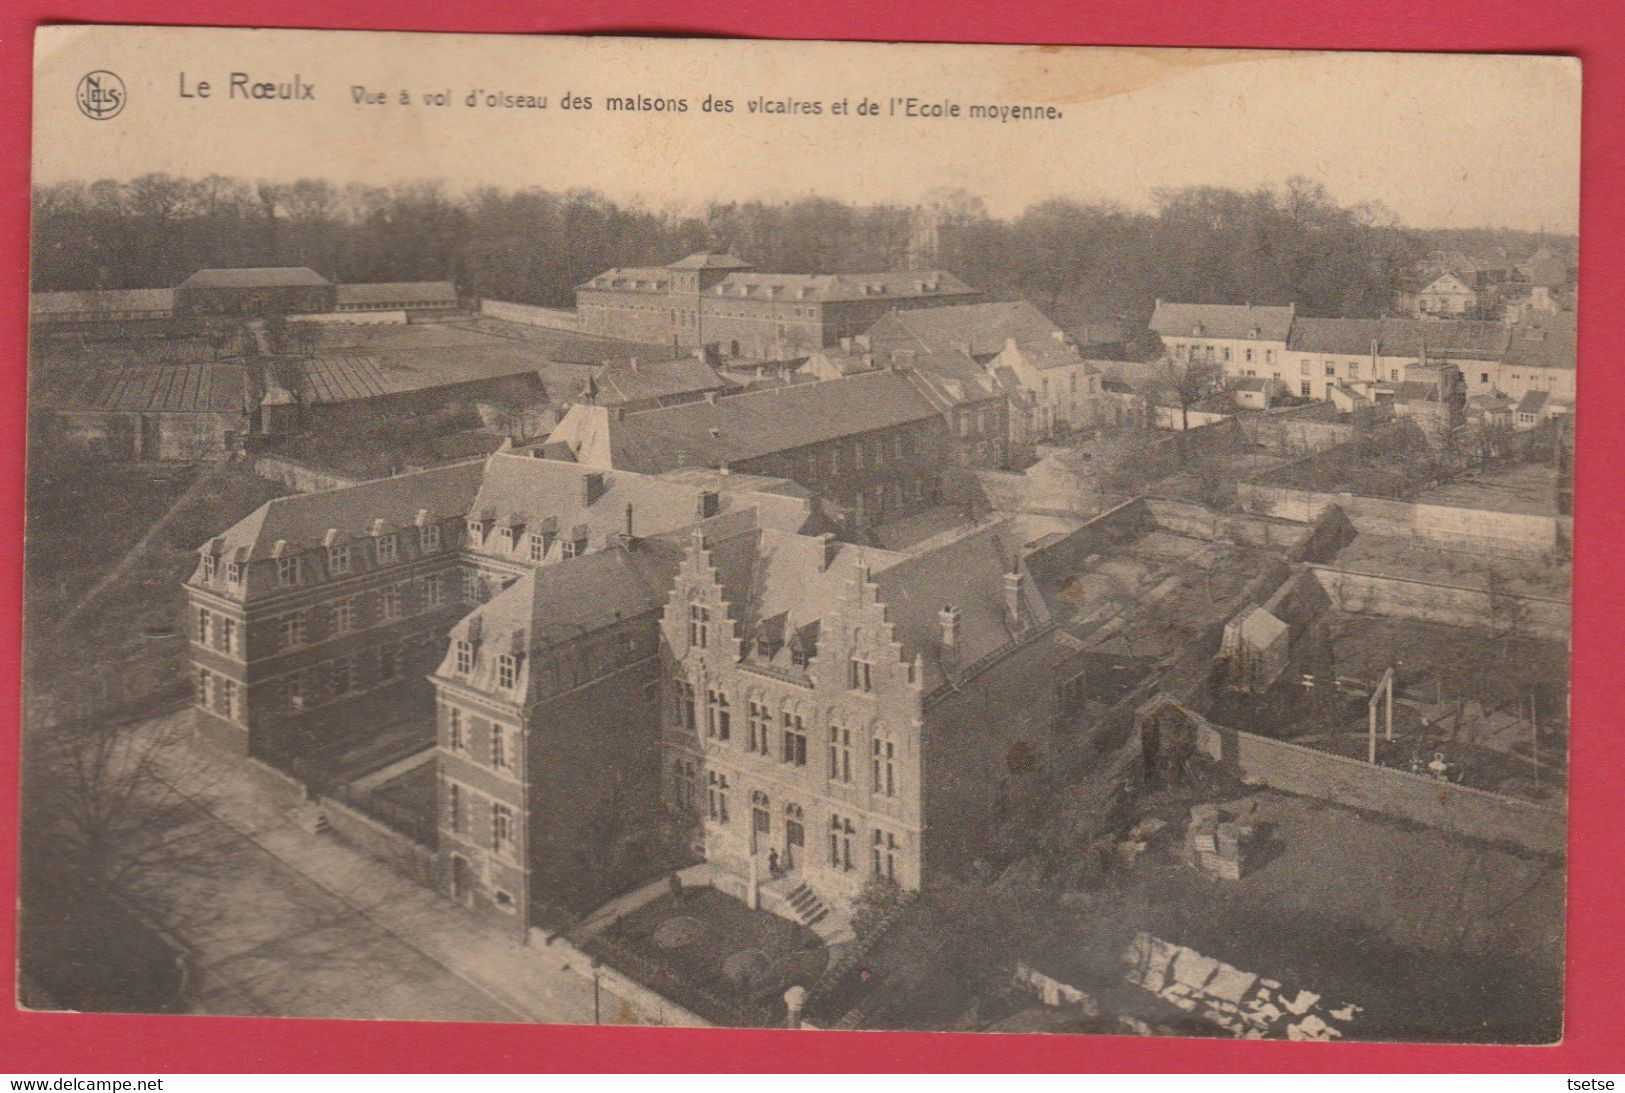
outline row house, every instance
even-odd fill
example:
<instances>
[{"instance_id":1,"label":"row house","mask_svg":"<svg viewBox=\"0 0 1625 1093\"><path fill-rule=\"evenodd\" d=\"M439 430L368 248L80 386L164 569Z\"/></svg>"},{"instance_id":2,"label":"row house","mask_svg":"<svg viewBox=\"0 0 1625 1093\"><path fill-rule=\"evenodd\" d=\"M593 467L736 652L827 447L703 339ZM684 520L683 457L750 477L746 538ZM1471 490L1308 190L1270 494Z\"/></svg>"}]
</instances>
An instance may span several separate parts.
<instances>
[{"instance_id":1,"label":"row house","mask_svg":"<svg viewBox=\"0 0 1625 1093\"><path fill-rule=\"evenodd\" d=\"M1100 415L1101 377L1098 367L1081 356L1071 344L1057 340L1022 345L1012 338L989 364L989 368L1015 390L1017 404L1023 413L1026 436L1033 442L1046 440L1058 433L1072 432L1094 427Z\"/></svg>"},{"instance_id":2,"label":"row house","mask_svg":"<svg viewBox=\"0 0 1625 1093\"><path fill-rule=\"evenodd\" d=\"M730 254L699 252L667 266L611 269L576 287L578 323L582 332L678 348L712 346L725 356L777 360L797 358L866 330L891 310L942 306L974 299L978 293L951 274L938 270L842 274L757 273L750 264Z\"/></svg>"},{"instance_id":3,"label":"row house","mask_svg":"<svg viewBox=\"0 0 1625 1093\"><path fill-rule=\"evenodd\" d=\"M426 720L432 703L424 678L440 662L451 625L532 570L613 547L631 533L648 534L684 526L701 514L736 507L741 496L795 524L807 508L805 498L791 483L691 472L666 481L503 451L493 456L338 489L274 499L204 546L185 586L198 721L208 735L237 751L289 766L308 763L313 753L398 721Z\"/></svg>"},{"instance_id":4,"label":"row house","mask_svg":"<svg viewBox=\"0 0 1625 1093\"><path fill-rule=\"evenodd\" d=\"M682 468L704 468L790 479L812 493L831 516L852 527L864 527L929 506L939 497L941 467L952 458L951 439L943 414L907 374L892 367L819 383L801 383L634 413L581 404L573 406L548 438L546 450L567 454L586 467L655 474Z\"/></svg>"},{"instance_id":5,"label":"row house","mask_svg":"<svg viewBox=\"0 0 1625 1093\"><path fill-rule=\"evenodd\" d=\"M829 539L745 526L692 532L662 619L664 794L671 808L693 818L718 887L781 912L787 894L805 886L823 908L845 909L872 880L914 890L971 862L1011 779L1029 771L1028 757L1047 755L1058 723L1060 688L1077 653L1055 638L1046 604L1002 523L978 528L912 556L842 544Z\"/></svg>"},{"instance_id":6,"label":"row house","mask_svg":"<svg viewBox=\"0 0 1625 1093\"><path fill-rule=\"evenodd\" d=\"M483 465L471 461L334 490L274 499L202 547L185 588L198 724L205 735L240 753L284 762L298 760L425 702L421 679L438 660L447 628L462 614L459 557L464 517L478 489Z\"/></svg>"},{"instance_id":7,"label":"row house","mask_svg":"<svg viewBox=\"0 0 1625 1093\"><path fill-rule=\"evenodd\" d=\"M1157 300L1149 328L1160 337L1170 358L1179 363L1197 363L1219 366L1228 377L1269 376L1284 368L1288 339L1294 324L1295 306L1269 306L1177 303Z\"/></svg>"}]
</instances>

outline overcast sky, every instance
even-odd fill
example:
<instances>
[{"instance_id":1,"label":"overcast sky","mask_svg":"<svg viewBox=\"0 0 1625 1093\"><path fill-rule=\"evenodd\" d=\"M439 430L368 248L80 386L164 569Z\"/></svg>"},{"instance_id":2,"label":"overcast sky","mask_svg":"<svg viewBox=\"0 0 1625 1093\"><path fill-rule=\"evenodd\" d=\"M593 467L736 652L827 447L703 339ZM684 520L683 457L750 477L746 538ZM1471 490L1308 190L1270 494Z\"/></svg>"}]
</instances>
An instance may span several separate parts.
<instances>
[{"instance_id":1,"label":"overcast sky","mask_svg":"<svg viewBox=\"0 0 1625 1093\"><path fill-rule=\"evenodd\" d=\"M1053 195L1147 207L1156 188L1202 185L1249 188L1303 175L1321 182L1341 202L1381 201L1409 226L1499 226L1573 233L1578 226L1579 64L1563 59L1496 56L869 45L74 27L40 31L34 167L37 180L135 176L148 170L286 180L304 176L378 184L433 177L457 186L589 188L654 207L814 194L858 202L916 202L935 189L963 188L984 198L991 212L1005 216ZM896 96L975 103L1056 105L1060 121L1001 122L831 116L831 102ZM114 118L93 122L78 110L74 92L86 71L115 70L128 89L127 106ZM315 86L315 98L301 102L245 101L228 93L233 70L259 80ZM685 114L607 113L605 96L640 94L689 100ZM823 103L818 117L752 116L746 103L757 96ZM472 91L547 96L546 110L463 106ZM427 91L449 91L450 106L399 105L403 89L416 101ZM354 86L387 93L389 106L355 105ZM734 100L734 112L724 117L699 109L707 95ZM594 99L592 112L559 110L564 93ZM192 89L209 80L210 97L181 98L182 73Z\"/></svg>"}]
</instances>

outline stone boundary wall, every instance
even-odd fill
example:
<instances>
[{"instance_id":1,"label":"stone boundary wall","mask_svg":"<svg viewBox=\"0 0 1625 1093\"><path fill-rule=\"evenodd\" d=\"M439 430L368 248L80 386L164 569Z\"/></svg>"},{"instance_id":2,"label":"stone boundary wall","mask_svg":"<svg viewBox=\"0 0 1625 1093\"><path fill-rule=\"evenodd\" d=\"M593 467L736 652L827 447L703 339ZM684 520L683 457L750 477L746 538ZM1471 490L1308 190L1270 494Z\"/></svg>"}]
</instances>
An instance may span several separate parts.
<instances>
[{"instance_id":1,"label":"stone boundary wall","mask_svg":"<svg viewBox=\"0 0 1625 1093\"><path fill-rule=\"evenodd\" d=\"M581 332L577 314L573 311L510 302L482 299L479 304L479 310L482 315L522 324L572 332Z\"/></svg>"},{"instance_id":2,"label":"stone boundary wall","mask_svg":"<svg viewBox=\"0 0 1625 1093\"><path fill-rule=\"evenodd\" d=\"M288 321L326 325L406 325L409 321L408 313L403 310L386 310L301 314L291 314L286 317Z\"/></svg>"},{"instance_id":3,"label":"stone boundary wall","mask_svg":"<svg viewBox=\"0 0 1625 1093\"><path fill-rule=\"evenodd\" d=\"M284 485L298 492L307 493L358 485L362 479L307 465L287 458L274 456L258 456L253 459L253 472L258 476Z\"/></svg>"},{"instance_id":4,"label":"stone boundary wall","mask_svg":"<svg viewBox=\"0 0 1625 1093\"><path fill-rule=\"evenodd\" d=\"M1493 843L1512 844L1539 854L1561 856L1566 852L1566 811L1446 782L1212 724L1198 718L1197 750L1235 770L1244 780L1296 794L1329 800L1342 806L1379 813Z\"/></svg>"},{"instance_id":5,"label":"stone boundary wall","mask_svg":"<svg viewBox=\"0 0 1625 1093\"><path fill-rule=\"evenodd\" d=\"M1276 454L1291 457L1320 452L1349 442L1354 436L1354 426L1345 423L1294 419L1281 420L1259 416L1242 418L1243 430L1251 441Z\"/></svg>"},{"instance_id":6,"label":"stone boundary wall","mask_svg":"<svg viewBox=\"0 0 1625 1093\"><path fill-rule=\"evenodd\" d=\"M432 889L437 887L439 882L435 852L350 805L333 798L322 798L321 808L331 831L336 837L390 867L407 878Z\"/></svg>"},{"instance_id":7,"label":"stone boundary wall","mask_svg":"<svg viewBox=\"0 0 1625 1093\"><path fill-rule=\"evenodd\" d=\"M1572 518L1388 500L1345 493L1326 493L1245 481L1237 484L1241 505L1251 513L1304 522L1314 521L1331 505L1341 508L1360 532L1385 536L1418 537L1445 544L1537 558L1559 549L1572 535Z\"/></svg>"},{"instance_id":8,"label":"stone boundary wall","mask_svg":"<svg viewBox=\"0 0 1625 1093\"><path fill-rule=\"evenodd\" d=\"M247 771L264 792L276 799L281 807L291 810L305 804L309 795L303 783L258 758L249 757L244 760Z\"/></svg>"},{"instance_id":9,"label":"stone boundary wall","mask_svg":"<svg viewBox=\"0 0 1625 1093\"><path fill-rule=\"evenodd\" d=\"M1486 589L1443 584L1404 577L1385 576L1313 564L1309 567L1338 610L1356 614L1397 617L1461 627L1492 628L1506 624L1506 618L1497 618L1491 595ZM1505 599L1520 616L1516 628L1533 637L1566 642L1571 634L1571 604L1565 600L1508 594Z\"/></svg>"}]
</instances>

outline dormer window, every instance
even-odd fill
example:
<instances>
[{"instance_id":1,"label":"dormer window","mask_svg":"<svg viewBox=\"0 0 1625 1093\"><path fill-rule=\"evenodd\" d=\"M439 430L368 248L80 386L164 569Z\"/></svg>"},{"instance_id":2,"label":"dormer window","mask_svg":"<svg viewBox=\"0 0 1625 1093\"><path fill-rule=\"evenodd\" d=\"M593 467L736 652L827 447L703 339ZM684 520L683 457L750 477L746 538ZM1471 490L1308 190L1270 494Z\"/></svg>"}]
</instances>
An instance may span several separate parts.
<instances>
[{"instance_id":1,"label":"dormer window","mask_svg":"<svg viewBox=\"0 0 1625 1093\"><path fill-rule=\"evenodd\" d=\"M517 660L512 654L503 654L498 657L497 666L497 677L499 689L512 690L515 686L517 670Z\"/></svg>"},{"instance_id":2,"label":"dormer window","mask_svg":"<svg viewBox=\"0 0 1625 1093\"><path fill-rule=\"evenodd\" d=\"M499 529L499 542L504 550L511 551L513 547L514 530L511 527L505 526Z\"/></svg>"},{"instance_id":3,"label":"dormer window","mask_svg":"<svg viewBox=\"0 0 1625 1093\"><path fill-rule=\"evenodd\" d=\"M419 528L420 547L423 552L428 553L438 551L440 546L440 527L436 524L427 524Z\"/></svg>"},{"instance_id":4,"label":"dormer window","mask_svg":"<svg viewBox=\"0 0 1625 1093\"><path fill-rule=\"evenodd\" d=\"M230 585L239 585L242 583L243 571L243 567L241 563L233 562L228 564L227 569L227 580Z\"/></svg>"},{"instance_id":5,"label":"dormer window","mask_svg":"<svg viewBox=\"0 0 1625 1093\"><path fill-rule=\"evenodd\" d=\"M328 566L330 575L338 575L350 572L351 564L350 548L346 545L333 545L328 548Z\"/></svg>"},{"instance_id":6,"label":"dormer window","mask_svg":"<svg viewBox=\"0 0 1625 1093\"><path fill-rule=\"evenodd\" d=\"M278 585L284 587L297 586L300 582L300 564L298 556L286 556L277 559L277 567Z\"/></svg>"},{"instance_id":7,"label":"dormer window","mask_svg":"<svg viewBox=\"0 0 1625 1093\"><path fill-rule=\"evenodd\" d=\"M398 553L398 540L396 534L390 533L379 537L377 541L377 559L380 564L391 564L397 561Z\"/></svg>"},{"instance_id":8,"label":"dormer window","mask_svg":"<svg viewBox=\"0 0 1625 1093\"><path fill-rule=\"evenodd\" d=\"M217 559L215 555L211 554L203 554L203 580L212 582L216 578L217 564Z\"/></svg>"},{"instance_id":9,"label":"dormer window","mask_svg":"<svg viewBox=\"0 0 1625 1093\"><path fill-rule=\"evenodd\" d=\"M529 560L538 563L544 561L547 545L547 540L542 534L532 533L529 537Z\"/></svg>"},{"instance_id":10,"label":"dormer window","mask_svg":"<svg viewBox=\"0 0 1625 1093\"><path fill-rule=\"evenodd\" d=\"M479 545L483 542L484 530L483 522L477 520L472 520L467 522L467 532L473 545Z\"/></svg>"},{"instance_id":11,"label":"dormer window","mask_svg":"<svg viewBox=\"0 0 1625 1093\"><path fill-rule=\"evenodd\" d=\"M455 671L461 675L467 675L472 671L474 663L474 648L472 643L466 640L458 640L455 647Z\"/></svg>"}]
</instances>

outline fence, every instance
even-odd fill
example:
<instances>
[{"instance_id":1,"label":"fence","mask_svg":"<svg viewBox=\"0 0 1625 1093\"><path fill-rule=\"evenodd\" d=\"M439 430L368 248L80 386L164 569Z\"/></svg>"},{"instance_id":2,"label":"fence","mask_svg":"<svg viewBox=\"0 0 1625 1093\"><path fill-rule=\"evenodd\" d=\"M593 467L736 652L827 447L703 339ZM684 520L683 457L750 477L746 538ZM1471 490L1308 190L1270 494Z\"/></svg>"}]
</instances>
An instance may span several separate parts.
<instances>
[{"instance_id":1,"label":"fence","mask_svg":"<svg viewBox=\"0 0 1625 1093\"><path fill-rule=\"evenodd\" d=\"M259 477L283 484L296 491L306 493L358 485L362 479L307 465L287 458L271 456L259 456L253 460L253 471Z\"/></svg>"},{"instance_id":2,"label":"fence","mask_svg":"<svg viewBox=\"0 0 1625 1093\"><path fill-rule=\"evenodd\" d=\"M578 315L573 311L494 300L481 300L479 306L480 313L490 317L527 325L579 333Z\"/></svg>"}]
</instances>

